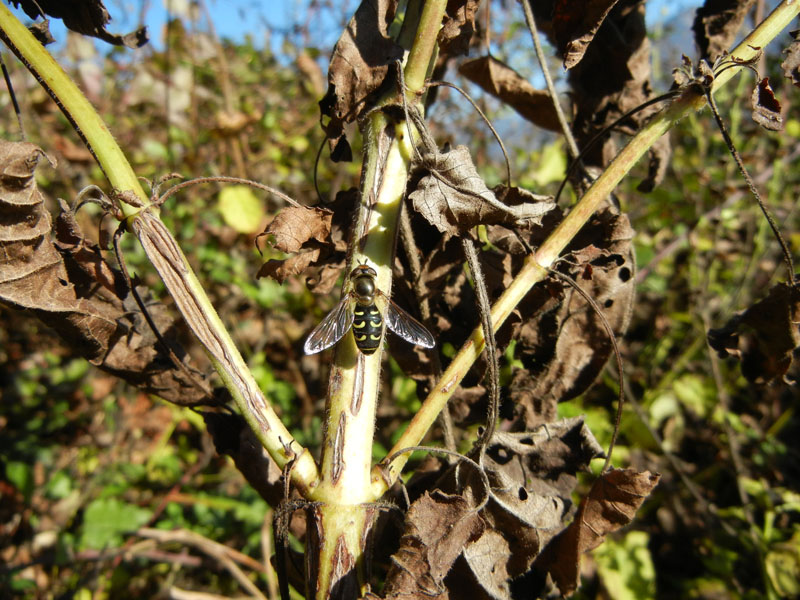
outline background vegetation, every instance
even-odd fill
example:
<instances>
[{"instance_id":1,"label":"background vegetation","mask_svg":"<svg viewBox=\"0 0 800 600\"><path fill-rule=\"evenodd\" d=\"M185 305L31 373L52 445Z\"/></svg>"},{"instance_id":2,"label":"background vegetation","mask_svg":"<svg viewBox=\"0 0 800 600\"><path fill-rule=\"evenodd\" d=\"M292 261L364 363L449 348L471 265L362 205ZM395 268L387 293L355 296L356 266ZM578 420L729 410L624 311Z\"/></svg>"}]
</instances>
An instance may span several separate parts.
<instances>
[{"instance_id":1,"label":"background vegetation","mask_svg":"<svg viewBox=\"0 0 800 600\"><path fill-rule=\"evenodd\" d=\"M760 386L744 380L738 363L719 359L706 343L706 332L764 296L772 284L785 279L776 242L731 160L708 111L687 117L672 134L674 154L664 182L649 194L635 190L645 170L626 179L616 193L636 232L637 301L622 349L631 404L625 409L614 463L662 473L661 483L630 527L601 546L585 564L583 598L737 598L788 597L800 594L799 396L796 387L779 381ZM270 598L278 597L268 557L271 543L269 508L227 459L217 454L198 414L144 395L91 368L37 321L0 309L0 596L101 598L156 597L171 586L236 596L241 586L204 541L147 537L140 528L191 531L254 558L245 568L261 574L256 581ZM324 66L331 48L312 46L318 22L308 17L277 54L251 40L218 40L207 20L173 19L164 32L164 50L112 51L71 35L59 57L104 117L139 175L154 179L173 171L188 177L228 174L265 182L308 204L317 201L311 174L322 138L317 102L326 89ZM281 257L264 244L260 256L253 241L281 204L239 188L194 187L162 212L260 382L300 442L316 448L327 379L315 362L302 356L302 340L337 299L315 297L295 278L282 285L255 276L263 260ZM732 136L791 246L797 248L800 135L795 89L782 78L776 49L763 62L788 117L784 131L767 133L750 120L747 102L754 78L746 73L716 98ZM58 160L58 171L41 167L36 175L54 210L56 197L72 200L86 184L103 184L102 175L57 108L22 68L7 58L28 137ZM538 193L553 193L565 172L563 141L525 124L513 111L466 85L499 128L509 148L515 180ZM468 143L484 178L491 184L503 179L503 166L485 127L455 94L443 89L431 113L438 142ZM531 77L536 67L516 3L492 3L493 53ZM617 383L609 371L583 396L559 406L562 416L582 414L601 443L607 445L612 430ZM398 432L400 417L418 406L416 388L391 361L385 379L394 402L381 404L376 456L383 456ZM651 35L658 52L656 70L665 73L693 50L668 27ZM324 151L318 169L323 195L358 184L357 166L330 163ZM124 244L129 265L158 296L162 286L131 237ZM2 138L20 139L8 93L0 96ZM106 239L98 208L79 214L86 234Z\"/></svg>"}]
</instances>

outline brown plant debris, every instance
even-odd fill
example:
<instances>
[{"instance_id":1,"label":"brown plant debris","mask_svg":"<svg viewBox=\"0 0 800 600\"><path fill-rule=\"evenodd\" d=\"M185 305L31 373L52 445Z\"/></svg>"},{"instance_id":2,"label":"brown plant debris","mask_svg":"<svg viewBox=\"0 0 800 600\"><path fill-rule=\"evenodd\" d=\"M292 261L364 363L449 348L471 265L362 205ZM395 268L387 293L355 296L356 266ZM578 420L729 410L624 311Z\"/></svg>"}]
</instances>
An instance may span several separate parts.
<instances>
[{"instance_id":1,"label":"brown plant debris","mask_svg":"<svg viewBox=\"0 0 800 600\"><path fill-rule=\"evenodd\" d=\"M334 161L349 153L342 148L349 145L344 138L344 124L355 121L368 104L371 96L385 80L389 67L403 58L403 50L388 34L388 28L394 18L397 5L396 0L363 0L334 47L328 70L328 91L319 103L321 116L330 118L323 126L329 141Z\"/></svg>"},{"instance_id":2,"label":"brown plant debris","mask_svg":"<svg viewBox=\"0 0 800 600\"><path fill-rule=\"evenodd\" d=\"M698 8L692 28L700 54L700 58L708 59L712 62L731 46L748 12L756 0L706 0L703 6Z\"/></svg>"},{"instance_id":3,"label":"brown plant debris","mask_svg":"<svg viewBox=\"0 0 800 600\"><path fill-rule=\"evenodd\" d=\"M781 114L781 106L774 93L769 83L769 78L763 78L753 91L751 98L752 116L753 120L764 128L771 131L781 131L783 128L783 120Z\"/></svg>"},{"instance_id":4,"label":"brown plant debris","mask_svg":"<svg viewBox=\"0 0 800 600\"><path fill-rule=\"evenodd\" d=\"M510 106L524 118L540 127L553 131L559 131L560 127L551 97L547 91L535 89L530 83L510 67L491 56L485 56L475 59L466 61L459 66L459 73L486 91Z\"/></svg>"},{"instance_id":5,"label":"brown plant debris","mask_svg":"<svg viewBox=\"0 0 800 600\"><path fill-rule=\"evenodd\" d=\"M326 242L330 234L332 217L333 213L329 210L311 207L290 207L283 208L266 227L265 233L274 236L273 246L280 251L288 253L297 252L309 240L314 239L322 243Z\"/></svg>"},{"instance_id":6,"label":"brown plant debris","mask_svg":"<svg viewBox=\"0 0 800 600\"><path fill-rule=\"evenodd\" d=\"M661 475L646 471L640 472L630 469L613 469L602 474L594 483L589 493L582 501L574 521L549 544L535 563L535 567L550 574L563 596L569 595L577 589L580 579L580 559L582 554L595 548L603 542L606 536L630 523L644 500L657 485Z\"/></svg>"},{"instance_id":7,"label":"brown plant debris","mask_svg":"<svg viewBox=\"0 0 800 600\"><path fill-rule=\"evenodd\" d=\"M475 31L475 16L480 4L480 0L464 0L456 2L448 2L442 25L437 38L440 54L450 57L467 54L472 37Z\"/></svg>"},{"instance_id":8,"label":"brown plant debris","mask_svg":"<svg viewBox=\"0 0 800 600\"><path fill-rule=\"evenodd\" d=\"M515 205L502 204L478 174L467 146L458 146L448 151L427 152L423 157L422 166L425 173L408 195L416 211L441 232L450 235L460 235L479 224L505 223L513 226L530 220L537 222L556 205L547 197L537 196L529 192L525 193L526 202Z\"/></svg>"},{"instance_id":9,"label":"brown plant debris","mask_svg":"<svg viewBox=\"0 0 800 600\"><path fill-rule=\"evenodd\" d=\"M740 360L742 373L748 380L755 383L764 384L785 376L793 361L793 353L800 343L800 334L797 329L800 322L800 289L785 283L781 283L771 288L768 296L747 309L731 318L722 328L708 330L708 343L722 358L732 356Z\"/></svg>"},{"instance_id":10,"label":"brown plant debris","mask_svg":"<svg viewBox=\"0 0 800 600\"><path fill-rule=\"evenodd\" d=\"M517 376L514 386L527 388L526 397L552 412L555 404L572 398L586 390L594 381L610 355L612 348L607 332L594 310L576 291L562 281L551 281L528 294L509 323L512 338L518 340L517 355L531 375L528 382ZM595 300L617 336L624 334L628 325L635 295L634 275L635 265L630 244L633 236L627 217L608 209L593 216L567 249L571 253L559 263L558 270L571 278ZM526 406L522 411L528 428L538 423L532 406Z\"/></svg>"},{"instance_id":11,"label":"brown plant debris","mask_svg":"<svg viewBox=\"0 0 800 600\"><path fill-rule=\"evenodd\" d=\"M282 283L290 276L307 273L309 288L321 294L330 292L343 267L344 255L346 248L345 237L350 223L353 206L359 196L355 190L347 190L338 193L331 210L317 207L287 207L278 212L262 234L270 237L271 244L276 250L293 255L283 259L270 259L260 267L257 277L270 277Z\"/></svg>"},{"instance_id":12,"label":"brown plant debris","mask_svg":"<svg viewBox=\"0 0 800 600\"><path fill-rule=\"evenodd\" d=\"M789 33L793 39L792 43L783 52L787 55L785 60L781 64L785 77L791 81L794 86L800 87L800 40L797 39L800 37L800 30L795 30Z\"/></svg>"},{"instance_id":13,"label":"brown plant debris","mask_svg":"<svg viewBox=\"0 0 800 600\"><path fill-rule=\"evenodd\" d=\"M527 589L525 596L512 593L510 582L529 573L532 565L548 542L566 527L575 512L571 497L577 483L576 472L587 470L592 459L603 456L603 450L584 423L583 417L575 417L545 424L526 432L496 432L487 446L483 462L484 477L479 476L474 464L462 462L449 466L439 461L428 461L428 467L418 472L408 485L410 494L421 494L411 509L422 502L429 503L441 496L458 505L458 512L448 505L448 513L437 506L437 520L427 512L414 515L415 521L427 518L426 528L445 527L440 533L415 536L413 544L406 543L394 557L393 573L409 562L415 566L401 570L409 575L403 582L396 577L392 597L402 597L401 590L414 599L422 590L434 597L466 598L477 600L535 596L534 589ZM480 506L481 526L460 531L458 537L445 535L449 528L462 527L462 518ZM443 583L429 572L440 574L449 563L452 567ZM441 562L434 563L427 557L435 553ZM428 495L434 480L439 491ZM421 574L424 585L420 586L416 577ZM406 531L412 518L410 512L406 522ZM479 498L488 498L484 505Z\"/></svg>"},{"instance_id":14,"label":"brown plant debris","mask_svg":"<svg viewBox=\"0 0 800 600\"><path fill-rule=\"evenodd\" d=\"M579 63L583 58L586 51L606 17L618 0L555 0L552 16L552 26L557 45L558 52L564 59L564 67L569 70Z\"/></svg>"},{"instance_id":15,"label":"brown plant debris","mask_svg":"<svg viewBox=\"0 0 800 600\"><path fill-rule=\"evenodd\" d=\"M65 26L72 31L97 38L114 45L123 45L130 48L139 48L149 41L147 27L142 27L133 32L123 35L110 33L105 26L112 20L102 0L11 0L15 7L21 6L27 15L33 19L49 16L55 18L62 19ZM41 31L41 26L39 26L40 34L49 35L49 30L45 33Z\"/></svg>"},{"instance_id":16,"label":"brown plant debris","mask_svg":"<svg viewBox=\"0 0 800 600\"><path fill-rule=\"evenodd\" d=\"M471 502L461 496L435 491L423 495L411 507L407 515L405 528L398 551L392 556L392 566L387 576L382 598L386 600L394 599L413 600L444 600L450 597L443 581L453 563L468 543L478 538L484 532L484 523Z\"/></svg>"},{"instance_id":17,"label":"brown plant debris","mask_svg":"<svg viewBox=\"0 0 800 600\"><path fill-rule=\"evenodd\" d=\"M62 212L57 221L55 243L51 239L51 220L33 176L36 165L45 154L33 144L0 142L0 243L3 247L3 259L0 263L0 301L7 306L35 316L58 333L72 350L103 370L114 374L147 393L152 393L177 404L189 405L210 402L210 388L196 375L199 387L175 367L160 347L117 271L105 262L98 247L83 237L69 208L62 202ZM176 355L180 358L186 355L175 339L174 323L162 306L150 304L149 310L158 328Z\"/></svg>"},{"instance_id":18,"label":"brown plant debris","mask_svg":"<svg viewBox=\"0 0 800 600\"><path fill-rule=\"evenodd\" d=\"M645 24L645 5L637 0L618 0L602 21L581 59L569 72L570 94L573 101L574 115L572 129L582 153L582 161L586 166L604 168L617 153L616 143L608 133L591 147L587 147L588 142L623 115L641 105L652 97L650 47ZM558 22L559 10L577 13L587 9L595 20L605 4L601 3L592 8L582 9L581 5L567 0L542 0L532 4L538 25L556 47L562 48L559 38L567 27ZM650 163L650 176L643 185L642 191L653 189L664 175L670 154L669 139L665 136L649 151ZM658 106L651 106L634 114L615 127L628 135L634 133L658 110ZM566 21L581 19L587 23L592 19L573 16Z\"/></svg>"}]
</instances>

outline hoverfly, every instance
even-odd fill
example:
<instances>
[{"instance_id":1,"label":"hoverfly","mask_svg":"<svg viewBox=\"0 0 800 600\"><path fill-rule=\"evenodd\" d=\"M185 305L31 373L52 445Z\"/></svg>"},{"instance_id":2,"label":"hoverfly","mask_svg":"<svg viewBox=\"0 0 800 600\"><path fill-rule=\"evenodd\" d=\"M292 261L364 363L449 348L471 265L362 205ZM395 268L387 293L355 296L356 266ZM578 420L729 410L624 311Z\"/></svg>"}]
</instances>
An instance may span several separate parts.
<instances>
[{"instance_id":1,"label":"hoverfly","mask_svg":"<svg viewBox=\"0 0 800 600\"><path fill-rule=\"evenodd\" d=\"M385 305L386 324L388 328L408 342L430 349L436 344L432 334L420 323L400 308L385 294L375 287L377 272L365 263L356 267L349 275L350 289L336 306L311 333L304 344L305 354L313 354L335 345L352 327L356 345L363 354L371 355L379 348L383 335L384 323L382 314L376 304L376 298L380 298Z\"/></svg>"}]
</instances>

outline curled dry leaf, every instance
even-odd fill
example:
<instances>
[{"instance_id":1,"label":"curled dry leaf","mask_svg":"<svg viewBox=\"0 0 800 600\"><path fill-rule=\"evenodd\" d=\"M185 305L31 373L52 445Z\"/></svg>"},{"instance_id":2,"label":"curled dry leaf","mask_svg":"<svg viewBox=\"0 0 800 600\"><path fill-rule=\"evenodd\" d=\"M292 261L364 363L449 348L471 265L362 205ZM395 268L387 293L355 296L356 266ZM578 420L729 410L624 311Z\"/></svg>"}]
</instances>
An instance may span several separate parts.
<instances>
[{"instance_id":1,"label":"curled dry leaf","mask_svg":"<svg viewBox=\"0 0 800 600\"><path fill-rule=\"evenodd\" d=\"M552 17L552 27L557 44L558 52L564 59L564 65L565 69L571 69L581 61L586 51L609 12L619 0L555 0Z\"/></svg>"},{"instance_id":2,"label":"curled dry leaf","mask_svg":"<svg viewBox=\"0 0 800 600\"><path fill-rule=\"evenodd\" d=\"M306 242L313 239L324 244L329 238L333 213L329 210L313 207L286 207L277 213L273 220L266 227L265 234L274 236L273 246L280 251L288 253L296 252L302 248Z\"/></svg>"},{"instance_id":3,"label":"curled dry leaf","mask_svg":"<svg viewBox=\"0 0 800 600\"><path fill-rule=\"evenodd\" d=\"M461 235L476 225L499 223L515 225L530 221L539 222L544 215L555 207L554 203L529 193L527 197L532 201L516 205L506 205L500 202L477 172L468 149L464 146L458 146L448 151L427 153L423 159L424 174L409 194L415 210L441 232L450 235Z\"/></svg>"},{"instance_id":4,"label":"curled dry leaf","mask_svg":"<svg viewBox=\"0 0 800 600\"><path fill-rule=\"evenodd\" d=\"M488 445L483 461L491 492L481 513L485 526L464 546L462 554L445 581L450 598L495 599L511 597L509 582L526 574L544 546L566 526L574 511L571 496L577 482L576 472L586 470L592 459L603 455L603 451L583 421L582 416L543 425L532 431L515 433L497 432ZM450 492L455 491L472 506L478 505L476 498L485 496L485 482L464 462L446 468L438 480L439 489ZM409 491L414 493L416 486L433 478L429 472L424 478L409 481ZM528 588L526 597L535 597L534 590Z\"/></svg>"},{"instance_id":5,"label":"curled dry leaf","mask_svg":"<svg viewBox=\"0 0 800 600\"><path fill-rule=\"evenodd\" d=\"M600 545L607 535L630 523L644 500L657 485L661 475L627 469L618 469L605 472L595 481L588 495L582 501L574 521L549 544L535 563L535 567L550 574L563 596L569 595L577 589L580 577L580 560L582 554Z\"/></svg>"},{"instance_id":6,"label":"curled dry leaf","mask_svg":"<svg viewBox=\"0 0 800 600\"><path fill-rule=\"evenodd\" d=\"M390 65L403 58L403 49L388 34L388 28L394 19L397 6L397 0L363 0L335 45L328 71L328 91L319 103L322 116L330 119L324 127L329 141L333 157L348 160L345 156L340 156L347 144L344 138L344 124L355 121L367 105L370 95L384 82Z\"/></svg>"},{"instance_id":7,"label":"curled dry leaf","mask_svg":"<svg viewBox=\"0 0 800 600\"><path fill-rule=\"evenodd\" d=\"M553 131L559 131L560 127L551 97L547 91L535 89L532 85L509 66L489 55L472 60L466 61L459 66L459 73L486 91L510 106L524 118L538 126Z\"/></svg>"},{"instance_id":8,"label":"curled dry leaf","mask_svg":"<svg viewBox=\"0 0 800 600\"><path fill-rule=\"evenodd\" d=\"M209 433L212 437L218 454L230 456L238 469L245 477L250 484L269 505L275 507L280 506L284 496L284 484L281 470L270 456L241 415L235 413L202 411L202 415Z\"/></svg>"},{"instance_id":9,"label":"curled dry leaf","mask_svg":"<svg viewBox=\"0 0 800 600\"><path fill-rule=\"evenodd\" d=\"M309 287L320 294L328 293L332 289L342 269L346 247L344 239L351 220L352 209L358 198L358 193L353 190L339 192L332 205L333 210L316 207L287 207L281 210L267 226L263 234L272 236L272 244L277 250L294 255L284 259L269 259L260 269L256 277L271 277L282 283L290 276L307 273Z\"/></svg>"},{"instance_id":10,"label":"curled dry leaf","mask_svg":"<svg viewBox=\"0 0 800 600\"><path fill-rule=\"evenodd\" d=\"M800 40L797 39L800 37L800 30L796 30L789 33L793 38L792 43L783 52L788 55L781 65L785 77L791 81L794 86L800 87Z\"/></svg>"},{"instance_id":11,"label":"curled dry leaf","mask_svg":"<svg viewBox=\"0 0 800 600\"><path fill-rule=\"evenodd\" d=\"M785 376L793 361L793 353L800 343L800 334L797 329L800 324L800 289L784 283L772 287L768 296L741 313L734 316L722 328L709 330L708 335L709 345L719 353L720 357L734 356L740 360L742 373L749 381L764 384Z\"/></svg>"},{"instance_id":12,"label":"curled dry leaf","mask_svg":"<svg viewBox=\"0 0 800 600\"><path fill-rule=\"evenodd\" d=\"M753 120L764 128L771 131L781 131L783 128L783 122L781 114L781 106L774 93L769 83L769 78L763 78L753 91L751 98L752 116Z\"/></svg>"},{"instance_id":13,"label":"curled dry leaf","mask_svg":"<svg viewBox=\"0 0 800 600\"><path fill-rule=\"evenodd\" d=\"M142 27L133 32L123 35L110 33L105 26L112 20L102 0L11 0L15 6L21 6L25 12L30 18L35 19L39 16L62 19L67 28L78 33L95 37L113 45L122 45L132 48L139 48L149 41L146 27Z\"/></svg>"},{"instance_id":14,"label":"curled dry leaf","mask_svg":"<svg viewBox=\"0 0 800 600\"><path fill-rule=\"evenodd\" d=\"M749 10L756 0L706 0L703 6L698 8L692 28L695 37L695 41L700 51L700 58L705 58L713 61L731 46Z\"/></svg>"},{"instance_id":15,"label":"curled dry leaf","mask_svg":"<svg viewBox=\"0 0 800 600\"><path fill-rule=\"evenodd\" d=\"M437 38L440 53L449 57L467 54L472 36L475 30L475 16L480 4L480 0L465 0L457 2L448 2L442 25Z\"/></svg>"},{"instance_id":16,"label":"curled dry leaf","mask_svg":"<svg viewBox=\"0 0 800 600\"><path fill-rule=\"evenodd\" d=\"M210 402L210 388L198 376L199 388L174 366L156 343L156 339L121 281L121 276L104 261L98 247L83 238L68 207L62 201L62 213L58 219L55 244L51 239L51 220L33 176L37 162L46 155L33 144L0 141L0 238L5 250L0 267L0 303L35 316L58 333L72 349L99 368L123 379L147 393L153 393L174 403L187 405ZM159 329L177 356L182 358L185 354L174 338L173 322L158 305L150 305L150 311Z\"/></svg>"},{"instance_id":17,"label":"curled dry leaf","mask_svg":"<svg viewBox=\"0 0 800 600\"><path fill-rule=\"evenodd\" d=\"M584 417L580 416L542 425L531 431L516 433L498 432L492 439L487 449L486 468L493 493L485 511L487 524L502 535L508 542L511 554L506 568L512 578L524 574L550 539L565 527L572 505L570 498L577 482L576 473L587 469L591 459L604 456L604 451L584 422Z\"/></svg>"},{"instance_id":18,"label":"curled dry leaf","mask_svg":"<svg viewBox=\"0 0 800 600\"><path fill-rule=\"evenodd\" d=\"M582 151L582 163L603 169L617 153L615 141L609 134L587 148L588 142L627 112L641 105L652 97L650 44L645 23L645 4L637 0L619 0L605 17L580 61L569 71L570 95L574 105L573 132ZM531 4L538 24L554 45L560 48L559 33L573 20L588 24L603 7L603 2L588 9L587 18L583 20L580 5L568 0L541 0ZM646 189L658 185L660 176L664 173L670 155L669 142L665 140L650 150L652 180L644 184ZM651 106L632 115L615 128L631 135L658 110L658 106ZM563 27L559 22L560 16L564 11L576 13L566 20Z\"/></svg>"},{"instance_id":19,"label":"curled dry leaf","mask_svg":"<svg viewBox=\"0 0 800 600\"><path fill-rule=\"evenodd\" d=\"M392 566L387 576L383 596L384 600L396 599L411 600L445 600L450 596L443 582L453 563L470 541L478 538L484 530L484 524L471 502L461 496L435 492L425 494L413 503L406 516L405 528L398 551L392 556Z\"/></svg>"},{"instance_id":20,"label":"curled dry leaf","mask_svg":"<svg viewBox=\"0 0 800 600\"><path fill-rule=\"evenodd\" d=\"M257 274L257 278L270 277L278 282L282 284L291 276L298 275L306 271L306 269L320 257L320 248L310 250L298 253L286 259L270 259L261 266Z\"/></svg>"}]
</instances>

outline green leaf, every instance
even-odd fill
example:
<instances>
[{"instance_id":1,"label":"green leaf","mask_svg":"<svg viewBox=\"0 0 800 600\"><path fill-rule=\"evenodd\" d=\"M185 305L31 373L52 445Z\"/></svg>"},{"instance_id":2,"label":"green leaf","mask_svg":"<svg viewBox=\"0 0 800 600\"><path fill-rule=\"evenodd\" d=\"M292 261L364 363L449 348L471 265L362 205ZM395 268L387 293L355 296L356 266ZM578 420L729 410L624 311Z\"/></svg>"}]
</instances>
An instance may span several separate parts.
<instances>
[{"instance_id":1,"label":"green leaf","mask_svg":"<svg viewBox=\"0 0 800 600\"><path fill-rule=\"evenodd\" d=\"M598 572L610 597L619 600L643 600L656 597L655 570L648 547L648 536L645 532L637 531L630 531L622 540L610 539L593 551L593 555L598 567Z\"/></svg>"},{"instance_id":2,"label":"green leaf","mask_svg":"<svg viewBox=\"0 0 800 600\"><path fill-rule=\"evenodd\" d=\"M122 542L124 534L135 530L147 522L151 515L151 511L121 501L114 498L105 498L96 500L89 504L84 513L80 547L85 548L100 549L119 546Z\"/></svg>"},{"instance_id":3,"label":"green leaf","mask_svg":"<svg viewBox=\"0 0 800 600\"><path fill-rule=\"evenodd\" d=\"M33 475L31 466L25 463L16 461L9 461L6 465L5 469L6 479L23 494L26 499L29 499L33 489Z\"/></svg>"},{"instance_id":4,"label":"green leaf","mask_svg":"<svg viewBox=\"0 0 800 600\"><path fill-rule=\"evenodd\" d=\"M790 542L777 546L766 555L765 566L770 582L779 595L784 598L796 597L800 596L800 547L798 538L796 535Z\"/></svg>"},{"instance_id":5,"label":"green leaf","mask_svg":"<svg viewBox=\"0 0 800 600\"><path fill-rule=\"evenodd\" d=\"M225 187L219 194L218 209L225 223L240 233L247 234L256 233L260 228L265 215L265 211L262 200L258 199L249 187L241 185Z\"/></svg>"},{"instance_id":6,"label":"green leaf","mask_svg":"<svg viewBox=\"0 0 800 600\"><path fill-rule=\"evenodd\" d=\"M538 167L533 176L534 180L538 187L543 187L550 183L557 182L564 178L567 165L565 155L562 144L558 143L553 143L544 147L539 158Z\"/></svg>"}]
</instances>

